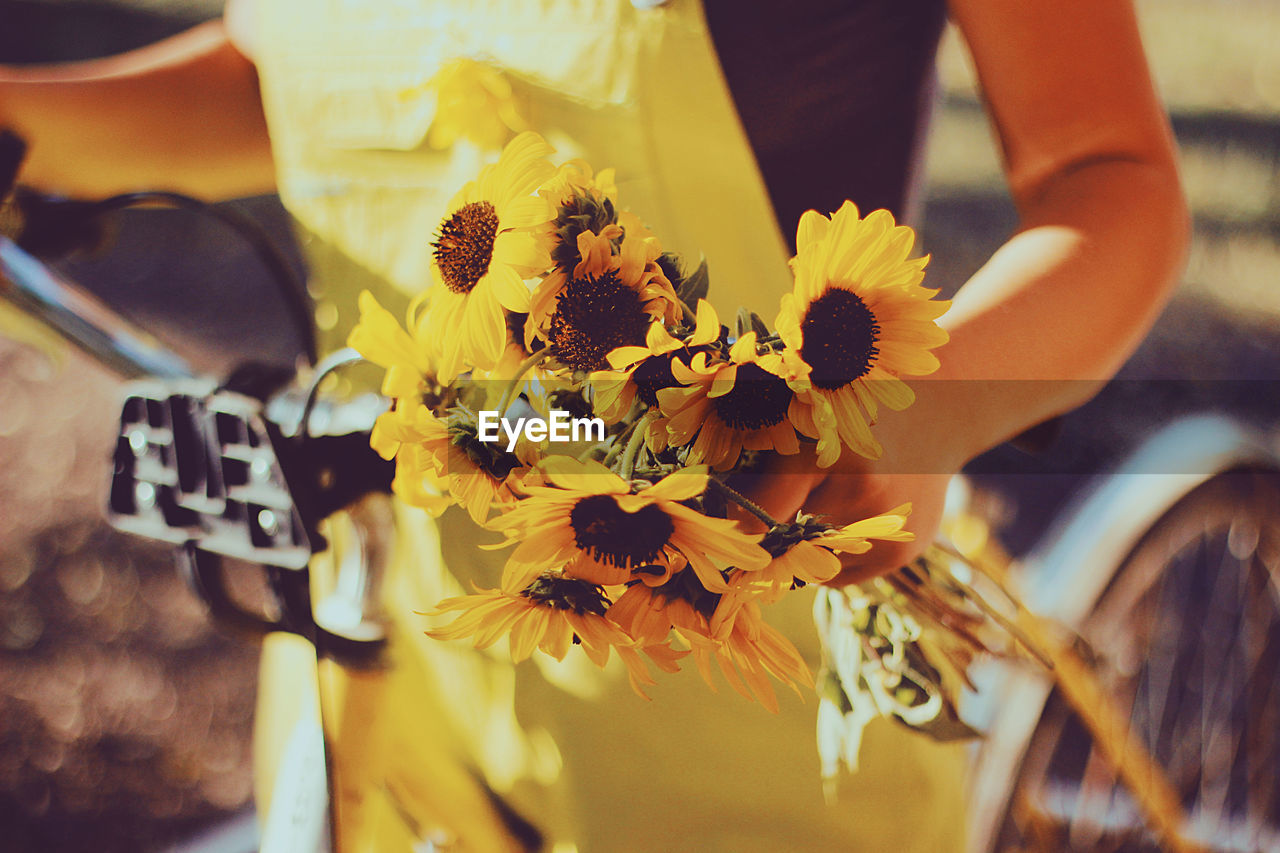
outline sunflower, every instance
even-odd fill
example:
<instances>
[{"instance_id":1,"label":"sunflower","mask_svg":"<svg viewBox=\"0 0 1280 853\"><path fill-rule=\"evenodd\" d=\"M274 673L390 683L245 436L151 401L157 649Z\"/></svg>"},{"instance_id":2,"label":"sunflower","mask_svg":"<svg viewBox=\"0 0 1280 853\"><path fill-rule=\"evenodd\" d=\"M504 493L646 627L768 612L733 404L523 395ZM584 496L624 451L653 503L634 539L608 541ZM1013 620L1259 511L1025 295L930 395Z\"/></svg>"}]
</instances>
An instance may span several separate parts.
<instances>
[{"instance_id":1,"label":"sunflower","mask_svg":"<svg viewBox=\"0 0 1280 853\"><path fill-rule=\"evenodd\" d=\"M698 300L694 329L677 328L674 336L661 321L653 323L648 328L644 345L619 347L608 354L607 359L613 369L594 372L591 377L595 413L607 423L614 423L625 417L631 410L637 397L649 408L658 407L657 392L665 388L678 387L681 383L674 377L671 364L677 357L686 361L698 352L706 351L720 338L722 329L714 308L705 300ZM665 428L661 432L665 446ZM654 446L655 453L663 448Z\"/></svg>"},{"instance_id":2,"label":"sunflower","mask_svg":"<svg viewBox=\"0 0 1280 853\"><path fill-rule=\"evenodd\" d=\"M503 350L497 362L490 370L474 370L470 377L472 385L484 392L483 405L476 403L479 408L496 409L507 391L509 385L519 377L519 381L509 396L509 402L543 385L556 382L556 373L550 360L529 359L537 353L549 356L550 352L542 341L533 338L531 347L527 344L524 330L528 319L527 313L518 313L503 309L506 326L506 338Z\"/></svg>"},{"instance_id":3,"label":"sunflower","mask_svg":"<svg viewBox=\"0 0 1280 853\"><path fill-rule=\"evenodd\" d=\"M775 713L779 711L776 697L767 676L771 676L788 687L796 690L798 685L812 687L814 678L798 649L785 635L764 621L760 607L756 602L747 602L739 611L727 636L716 649L716 658L722 673L732 686L744 697L757 700L767 709Z\"/></svg>"},{"instance_id":4,"label":"sunflower","mask_svg":"<svg viewBox=\"0 0 1280 853\"><path fill-rule=\"evenodd\" d=\"M555 206L554 233L552 259L555 266L562 270L572 270L582 259L578 246L578 235L588 231L598 234L608 227L619 224L615 170L611 168L594 173L590 165L579 158L562 164L553 178L538 193Z\"/></svg>"},{"instance_id":5,"label":"sunflower","mask_svg":"<svg viewBox=\"0 0 1280 853\"><path fill-rule=\"evenodd\" d=\"M665 641L674 630L686 646L711 641L708 619L715 610L722 595L705 589L694 573L682 573L678 569L660 574L637 574L638 580L630 582L608 611L609 618L642 643L653 644Z\"/></svg>"},{"instance_id":6,"label":"sunflower","mask_svg":"<svg viewBox=\"0 0 1280 853\"><path fill-rule=\"evenodd\" d=\"M476 523L483 525L493 507L503 508L515 504L514 481L528 472L519 454L507 452L500 443L479 441L477 423L474 414L460 406L449 411L446 421L436 420L431 438L422 440L422 446L430 456L434 471L447 480L450 494L465 508ZM440 426L445 427L442 435Z\"/></svg>"},{"instance_id":7,"label":"sunflower","mask_svg":"<svg viewBox=\"0 0 1280 853\"><path fill-rule=\"evenodd\" d=\"M768 676L794 689L796 684L811 685L813 678L799 651L784 635L763 621L761 609L752 602L735 603L732 620L722 620L723 630L716 633L717 617L729 596L711 592L678 575L656 588L638 582L628 587L607 612L607 617L640 642L655 643L671 634L688 649L703 680L715 691L714 665L735 690L749 700L756 700L774 713L779 709Z\"/></svg>"},{"instance_id":8,"label":"sunflower","mask_svg":"<svg viewBox=\"0 0 1280 853\"><path fill-rule=\"evenodd\" d=\"M811 685L814 680L799 651L785 636L764 622L760 608L752 602L733 602L733 619L721 620L723 631L714 631L721 610L729 596L707 590L687 574L677 574L660 585L633 582L606 612L608 618L641 643L656 644L673 635L689 651L703 680L715 691L713 663L735 690L748 699L756 700L775 713L778 708L768 675L793 688L796 684Z\"/></svg>"},{"instance_id":9,"label":"sunflower","mask_svg":"<svg viewBox=\"0 0 1280 853\"><path fill-rule=\"evenodd\" d=\"M631 582L606 613L608 618L640 642L650 644L662 643L672 636L692 654L698 671L708 686L716 690L711 665L724 644L712 636L710 619L722 597L720 593L708 591L692 573L675 573L658 584L650 584L648 576L643 578L644 582Z\"/></svg>"},{"instance_id":10,"label":"sunflower","mask_svg":"<svg viewBox=\"0 0 1280 853\"><path fill-rule=\"evenodd\" d=\"M812 516L798 514L795 522L777 525L766 534L760 544L775 557L762 572L732 571L727 578L728 591L721 596L711 620L712 637L723 638L731 633L734 620L747 604L775 604L788 590L813 583L827 583L843 569L839 554L863 554L873 547L873 540L902 542L914 540L914 534L902 529L911 511L911 504L904 504L884 514L837 527L822 522Z\"/></svg>"},{"instance_id":11,"label":"sunflower","mask_svg":"<svg viewBox=\"0 0 1280 853\"><path fill-rule=\"evenodd\" d=\"M877 459L883 450L869 431L881 403L897 411L910 405L915 396L899 376L930 374L940 365L930 350L946 342L949 335L934 322L950 306L947 301L931 300L937 291L920 286L928 257L909 259L914 237L910 227L896 226L891 213L881 209L860 220L856 206L847 201L830 219L814 211L805 212L798 227L796 256L792 262L795 278L794 291L784 296L775 326L786 345L783 355L785 373L799 393L827 403L834 415L834 430L846 447L863 456ZM820 454L820 464L831 464L835 457Z\"/></svg>"},{"instance_id":12,"label":"sunflower","mask_svg":"<svg viewBox=\"0 0 1280 853\"><path fill-rule=\"evenodd\" d=\"M641 644L605 616L611 604L599 586L556 572L545 572L518 593L482 589L476 594L442 600L434 609L434 614L461 611L461 615L450 624L427 632L433 639L452 640L474 637L476 648L486 648L505 635L509 635L512 659L519 663L538 649L558 660L563 660L572 644L580 645L590 660L598 666L605 667L611 651L616 650L626 666L633 689L644 697L642 686L655 684L639 652L643 653L661 669L668 672L678 671L678 659L683 655L665 643Z\"/></svg>"},{"instance_id":13,"label":"sunflower","mask_svg":"<svg viewBox=\"0 0 1280 853\"><path fill-rule=\"evenodd\" d=\"M838 527L823 523L811 516L799 514L795 522L778 526L768 532L760 544L775 557L762 572L753 574L751 582L771 585L773 594L764 600L772 602L794 584L825 583L834 578L842 568L838 554L864 554L873 547L873 540L901 542L914 541L914 534L903 529L911 510L911 504L907 503L879 515Z\"/></svg>"},{"instance_id":14,"label":"sunflower","mask_svg":"<svg viewBox=\"0 0 1280 853\"><path fill-rule=\"evenodd\" d=\"M379 416L374 425L370 439L371 446L382 458L395 460L395 470L391 490L408 504L426 510L431 516L438 516L457 501L449 493L448 480L439 474L429 442L436 419L424 406L416 409L393 409Z\"/></svg>"},{"instance_id":15,"label":"sunflower","mask_svg":"<svg viewBox=\"0 0 1280 853\"><path fill-rule=\"evenodd\" d=\"M476 403L477 408L498 409L505 399L508 413L518 403L525 403L542 417L548 417L556 410L566 411L572 418L595 418L595 413L586 397L582 382L556 363L553 349L549 349L543 341L535 337L527 344L524 333L529 315L506 311L508 332L507 343L500 359L492 370L472 372L470 385L482 391L484 404ZM522 437L517 446L517 452L528 444Z\"/></svg>"},{"instance_id":16,"label":"sunflower","mask_svg":"<svg viewBox=\"0 0 1280 853\"><path fill-rule=\"evenodd\" d=\"M419 320L421 313L422 300L416 300L410 304L406 319L407 332L390 312L381 306L371 292L365 290L357 297L361 317L348 336L347 344L367 360L387 370L382 383L382 393L392 399L397 407L412 407L431 404L443 397L444 387L436 380L435 367Z\"/></svg>"},{"instance_id":17,"label":"sunflower","mask_svg":"<svg viewBox=\"0 0 1280 853\"><path fill-rule=\"evenodd\" d=\"M608 354L617 347L644 344L649 327L655 321L667 321L676 318L679 302L670 283L657 263L662 247L636 223L627 226L609 225L600 232L582 231L577 238L580 261L570 269L558 267L538 285L531 300L528 334L553 344L558 361L573 370L593 371L606 367Z\"/></svg>"},{"instance_id":18,"label":"sunflower","mask_svg":"<svg viewBox=\"0 0 1280 853\"><path fill-rule=\"evenodd\" d=\"M392 400L391 409L376 419L370 438L371 447L385 459L395 459L396 468L392 486L394 491L409 503L437 516L454 501L444 493L447 484L436 473L430 455L421 443L433 434L434 408L443 404L449 392L436 380L434 366L421 333L420 300L409 305L406 325L412 332L406 330L367 290L359 295L360 319L349 335L347 343L369 361L386 369L380 390Z\"/></svg>"},{"instance_id":19,"label":"sunflower","mask_svg":"<svg viewBox=\"0 0 1280 853\"><path fill-rule=\"evenodd\" d=\"M529 126L520 113L509 81L502 72L491 66L465 58L461 58L444 65L424 87L436 95L435 111L427 136L427 144L436 151L450 148L461 138L467 139L484 151L500 150L513 133L525 130ZM416 96L422 87L402 92L402 100L408 100Z\"/></svg>"},{"instance_id":20,"label":"sunflower","mask_svg":"<svg viewBox=\"0 0 1280 853\"><path fill-rule=\"evenodd\" d=\"M771 450L788 455L799 452L795 423L814 424L813 401L796 393L780 372L782 357L774 353L759 354L754 331L746 333L729 349L727 361L712 361L704 351L695 355L688 366L676 358L669 363L673 376L682 386L657 390L656 397L664 416L668 443L673 446L691 445L687 460L689 464L707 463L722 472L735 466L743 450ZM820 438L820 453L825 449Z\"/></svg>"},{"instance_id":21,"label":"sunflower","mask_svg":"<svg viewBox=\"0 0 1280 853\"><path fill-rule=\"evenodd\" d=\"M382 414L375 423L370 444L385 458L396 457L396 473L392 489L407 502L437 515L453 502L462 505L476 523L483 524L494 506L502 507L515 503L512 481L528 472L518 455L506 452L498 443L480 441L474 415L462 407L453 407L443 419L421 406L408 417L395 410Z\"/></svg>"},{"instance_id":22,"label":"sunflower","mask_svg":"<svg viewBox=\"0 0 1280 853\"><path fill-rule=\"evenodd\" d=\"M541 572L562 567L575 577L604 586L625 583L638 574L665 574L687 564L705 589L725 590L720 564L751 570L766 566L770 556L755 544L756 537L741 532L733 520L707 517L681 503L702 495L707 485L706 469L690 468L679 470L633 494L631 484L599 463L558 456L545 459L538 467L549 484L522 487L527 496L488 525L507 534L510 543L519 543L506 563L502 585L505 590L520 589Z\"/></svg>"},{"instance_id":23,"label":"sunflower","mask_svg":"<svg viewBox=\"0 0 1280 853\"><path fill-rule=\"evenodd\" d=\"M450 379L472 366L488 370L499 360L506 338L506 321L503 311L528 312L529 290L523 281L549 269L549 224L555 213L548 201L532 194L555 170L545 158L552 150L538 134L525 131L508 144L497 163L484 168L477 179L465 185L450 203L433 246L432 274L438 285L431 306L431 323L439 342L441 376Z\"/></svg>"},{"instance_id":24,"label":"sunflower","mask_svg":"<svg viewBox=\"0 0 1280 853\"><path fill-rule=\"evenodd\" d=\"M657 594L646 584L637 582L629 585L608 610L607 617L639 642L655 644L667 641L678 617L675 612L677 608L665 597Z\"/></svg>"}]
</instances>

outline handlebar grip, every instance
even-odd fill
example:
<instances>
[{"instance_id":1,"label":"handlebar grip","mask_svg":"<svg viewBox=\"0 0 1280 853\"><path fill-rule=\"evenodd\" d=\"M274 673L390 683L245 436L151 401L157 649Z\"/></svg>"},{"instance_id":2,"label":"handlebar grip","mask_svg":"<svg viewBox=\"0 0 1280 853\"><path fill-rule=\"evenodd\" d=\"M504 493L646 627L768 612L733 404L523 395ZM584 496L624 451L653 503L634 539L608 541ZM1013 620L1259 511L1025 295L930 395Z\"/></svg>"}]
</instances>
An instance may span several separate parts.
<instances>
[{"instance_id":1,"label":"handlebar grip","mask_svg":"<svg viewBox=\"0 0 1280 853\"><path fill-rule=\"evenodd\" d=\"M99 219L102 212L98 203L43 195L25 187L19 188L16 182L29 147L24 139L10 129L0 129L0 235L8 238L30 253L41 258L60 258L82 249L91 249L103 244L105 231Z\"/></svg>"},{"instance_id":2,"label":"handlebar grip","mask_svg":"<svg viewBox=\"0 0 1280 853\"><path fill-rule=\"evenodd\" d=\"M19 171L27 151L27 144L22 138L12 131L3 128L0 132L0 199L6 197L15 187Z\"/></svg>"}]
</instances>

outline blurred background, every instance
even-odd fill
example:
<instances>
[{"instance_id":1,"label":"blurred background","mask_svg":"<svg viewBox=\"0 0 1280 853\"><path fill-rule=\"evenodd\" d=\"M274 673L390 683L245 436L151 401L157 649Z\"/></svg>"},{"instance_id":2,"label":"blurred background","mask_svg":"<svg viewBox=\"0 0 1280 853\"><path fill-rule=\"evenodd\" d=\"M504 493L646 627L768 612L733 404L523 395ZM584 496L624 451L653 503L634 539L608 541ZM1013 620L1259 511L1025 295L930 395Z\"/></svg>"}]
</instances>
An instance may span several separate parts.
<instances>
[{"instance_id":1,"label":"blurred background","mask_svg":"<svg viewBox=\"0 0 1280 853\"><path fill-rule=\"evenodd\" d=\"M250 745L257 649L218 632L177 576L167 551L113 532L102 521L120 382L101 368L0 315L0 819L6 851L160 850L250 806ZM1182 287L1152 334L1121 374L1095 401L1066 418L1053 444L1039 455L999 448L972 466L1011 550L1023 553L1087 478L1117 461L1146 435L1181 412L1224 411L1268 431L1280 423L1280 140L1280 5L1271 0L1141 0L1138 7L1150 60L1180 143L1184 181L1195 218L1195 235ZM218 226L186 213L135 211L118 217L111 253L75 260L67 271L211 372L229 367L229 355L288 365L300 345L250 252ZM1013 228L1014 215L1000 176L999 161L962 46L949 34L940 59L941 92L928 159L929 193L922 234L934 285L954 287L981 264ZM153 41L220 13L218 0L109 2L0 0L0 63L59 61L109 54ZM287 240L288 219L273 198L235 204Z\"/></svg>"}]
</instances>

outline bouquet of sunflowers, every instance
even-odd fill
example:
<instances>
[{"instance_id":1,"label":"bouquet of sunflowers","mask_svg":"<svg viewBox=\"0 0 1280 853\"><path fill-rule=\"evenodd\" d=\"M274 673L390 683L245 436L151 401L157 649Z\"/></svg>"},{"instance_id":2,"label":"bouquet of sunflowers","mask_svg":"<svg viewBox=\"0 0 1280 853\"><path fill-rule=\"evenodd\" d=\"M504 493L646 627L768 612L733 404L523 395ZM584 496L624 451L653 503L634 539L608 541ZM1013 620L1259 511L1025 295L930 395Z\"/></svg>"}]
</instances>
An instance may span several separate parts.
<instances>
[{"instance_id":1,"label":"bouquet of sunflowers","mask_svg":"<svg viewBox=\"0 0 1280 853\"><path fill-rule=\"evenodd\" d=\"M878 541L907 541L908 504L839 527L807 513L776 520L733 486L733 478L810 444L817 466L830 468L844 453L877 459L882 451L871 430L881 406L900 411L915 399L902 377L931 374L940 365L931 351L948 340L936 321L949 307L921 284L928 258L911 258L914 234L882 209L863 218L849 201L829 217L810 210L800 219L793 277L771 328L756 312L741 308L730 330L707 301L706 264L688 273L636 216L620 208L612 173L576 160L553 167L547 143L525 131L455 196L432 244L434 286L411 302L404 328L366 292L349 345L386 370L382 391L393 403L372 430L373 448L397 465L392 489L406 501L435 514L460 503L476 524L504 534L509 553L499 587L437 602L436 612L457 617L429 635L489 646L505 636L515 661L539 651L562 660L576 644L598 666L618 653L637 692L654 683L649 666L672 672L689 656L709 685L713 662L736 691L777 710L772 682L816 687L822 776L832 785L841 764L855 770L864 726L884 716L943 740L977 735L957 715L955 703L975 656L986 653L1030 656L1049 672L1164 837L1175 838L1182 819L1172 790L1129 733L1067 635L1028 611L1011 591L1008 562L977 517L960 515L945 523L938 541L911 565L853 587L819 589L814 610L824 659L816 681L791 641L763 620L764 609L795 588L832 581L841 570L841 554L864 554Z\"/></svg>"},{"instance_id":2,"label":"bouquet of sunflowers","mask_svg":"<svg viewBox=\"0 0 1280 853\"><path fill-rule=\"evenodd\" d=\"M799 223L793 281L772 324L743 308L729 329L706 300L707 269L687 270L633 214L621 208L611 170L595 171L580 159L553 166L547 143L526 131L453 198L433 245L433 286L411 303L404 327L366 292L349 344L386 371L382 391L394 401L371 435L374 448L396 462L395 493L435 514L454 502L463 506L476 524L505 534L510 551L499 588L441 601L436 611L457 614L453 623L429 633L440 639L472 638L481 648L507 636L515 660L539 651L561 660L575 643L599 666L618 653L637 691L653 683L650 667L674 672L688 656L710 684L713 663L736 690L776 709L771 678L789 686L815 684L793 643L762 619L766 607L797 587L832 580L841 569L840 555L864 553L879 540L905 541L909 504L840 527L808 514L776 520L733 487L733 476L810 445L819 466L829 467L846 453L875 459L882 451L871 430L881 406L902 410L914 400L902 377L929 374L939 365L931 351L948 339L935 320L949 307L921 284L928 258L910 258L914 235L882 209L862 218L850 202L829 217L810 210ZM913 699L891 690L897 706L938 716L929 691ZM895 606L883 595L876 605L882 615ZM848 699L830 704L848 717Z\"/></svg>"}]
</instances>

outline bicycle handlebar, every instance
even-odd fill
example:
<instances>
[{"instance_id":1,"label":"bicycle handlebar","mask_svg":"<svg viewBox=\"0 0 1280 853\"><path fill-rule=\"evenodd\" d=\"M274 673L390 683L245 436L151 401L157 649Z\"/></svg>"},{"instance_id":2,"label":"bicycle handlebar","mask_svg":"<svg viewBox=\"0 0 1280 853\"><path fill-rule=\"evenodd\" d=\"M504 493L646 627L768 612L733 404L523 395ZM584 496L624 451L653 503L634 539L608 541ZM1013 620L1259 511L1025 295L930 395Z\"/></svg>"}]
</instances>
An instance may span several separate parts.
<instances>
[{"instance_id":1,"label":"bicycle handlebar","mask_svg":"<svg viewBox=\"0 0 1280 853\"><path fill-rule=\"evenodd\" d=\"M129 378L152 376L169 378L190 377L194 372L185 360L133 326L105 305L44 265L6 237L0 236L0 296L54 329L103 364Z\"/></svg>"},{"instance_id":2,"label":"bicycle handlebar","mask_svg":"<svg viewBox=\"0 0 1280 853\"><path fill-rule=\"evenodd\" d=\"M289 260L262 226L241 212L178 193L156 190L125 193L94 201L75 200L47 196L17 186L17 178L28 148L24 140L12 131L0 128L0 239L6 239L0 272L11 281L0 293L124 375L191 376L184 361L133 328L117 314L49 270L38 258L58 257L100 241L102 217L125 208L157 205L196 212L220 221L250 247L276 285L302 340L306 360L313 365L318 357L312 311L305 284ZM107 334L96 334L92 325L102 326ZM77 314L90 320L88 327Z\"/></svg>"}]
</instances>

